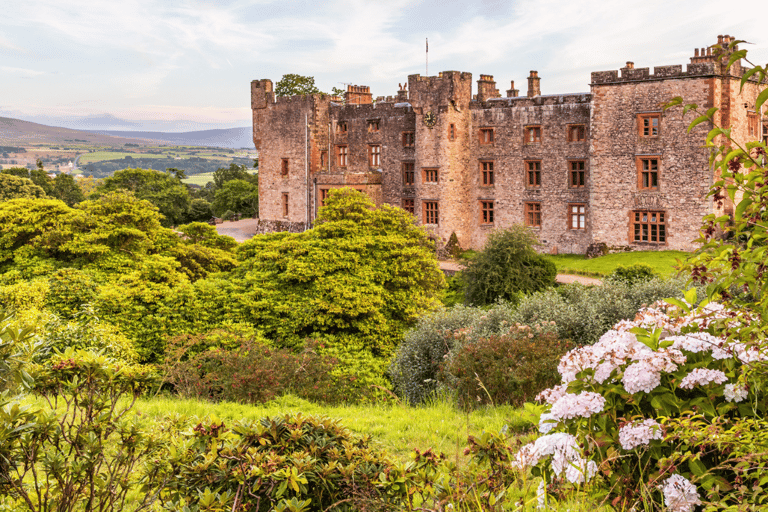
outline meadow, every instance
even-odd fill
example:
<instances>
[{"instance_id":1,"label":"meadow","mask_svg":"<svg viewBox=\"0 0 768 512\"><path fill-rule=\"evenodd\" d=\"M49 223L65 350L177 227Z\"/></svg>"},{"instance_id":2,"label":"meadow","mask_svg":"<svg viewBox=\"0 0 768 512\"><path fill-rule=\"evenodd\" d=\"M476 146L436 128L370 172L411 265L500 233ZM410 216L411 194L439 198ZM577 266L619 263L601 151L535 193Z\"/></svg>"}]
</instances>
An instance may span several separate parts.
<instances>
[{"instance_id":1,"label":"meadow","mask_svg":"<svg viewBox=\"0 0 768 512\"><path fill-rule=\"evenodd\" d=\"M604 277L610 275L618 266L628 266L636 264L644 264L650 266L656 274L666 277L677 275L679 263L685 261L691 254L681 251L632 251L605 255L598 258L587 259L585 255L571 254L549 255L545 256L557 266L558 273L565 274L573 274L597 277Z\"/></svg>"}]
</instances>

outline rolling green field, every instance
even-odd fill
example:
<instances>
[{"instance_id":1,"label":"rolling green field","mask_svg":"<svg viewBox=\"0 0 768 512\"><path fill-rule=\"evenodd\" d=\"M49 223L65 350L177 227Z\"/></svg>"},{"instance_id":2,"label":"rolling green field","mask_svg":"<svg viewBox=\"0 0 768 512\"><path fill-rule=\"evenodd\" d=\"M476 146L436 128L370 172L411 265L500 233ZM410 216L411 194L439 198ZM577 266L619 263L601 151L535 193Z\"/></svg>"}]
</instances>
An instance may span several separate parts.
<instances>
[{"instance_id":1,"label":"rolling green field","mask_svg":"<svg viewBox=\"0 0 768 512\"><path fill-rule=\"evenodd\" d=\"M95 162L110 160L122 159L128 156L135 158L162 158L166 155L157 154L111 151L95 151L97 152L87 153L82 155L79 160L79 164L84 165Z\"/></svg>"},{"instance_id":2,"label":"rolling green field","mask_svg":"<svg viewBox=\"0 0 768 512\"><path fill-rule=\"evenodd\" d=\"M195 185L203 187L208 183L213 181L213 172L207 173L202 173L189 176L181 181L184 183L191 185ZM257 173L256 169L247 171L251 174L255 174Z\"/></svg>"},{"instance_id":3,"label":"rolling green field","mask_svg":"<svg viewBox=\"0 0 768 512\"><path fill-rule=\"evenodd\" d=\"M583 255L564 254L560 255L546 255L557 267L558 273L587 275L601 277L609 275L620 265L626 266L639 263L651 266L655 272L662 276L674 276L677 272L678 260L684 261L690 254L682 251L636 251L608 255L592 259L588 259Z\"/></svg>"}]
</instances>

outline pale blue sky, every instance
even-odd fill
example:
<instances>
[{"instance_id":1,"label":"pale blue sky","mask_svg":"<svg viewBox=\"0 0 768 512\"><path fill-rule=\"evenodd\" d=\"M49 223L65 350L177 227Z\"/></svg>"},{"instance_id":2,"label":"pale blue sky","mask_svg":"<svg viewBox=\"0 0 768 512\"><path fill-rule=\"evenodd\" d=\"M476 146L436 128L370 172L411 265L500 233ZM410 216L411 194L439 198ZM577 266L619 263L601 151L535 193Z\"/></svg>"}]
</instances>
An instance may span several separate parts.
<instances>
[{"instance_id":1,"label":"pale blue sky","mask_svg":"<svg viewBox=\"0 0 768 512\"><path fill-rule=\"evenodd\" d=\"M742 0L728 4L735 12L724 11L722 1L610 1L484 0L455 2L434 0L342 1L196 0L2 0L0 32L0 116L34 119L108 115L130 120L183 121L191 128L204 124L213 127L247 126L250 122L249 82L262 77L277 81L285 72L313 75L320 90L328 90L345 82L371 86L374 96L395 94L398 82L404 82L409 74L425 72L424 41L429 37L429 74L448 69L495 75L502 92L513 79L524 94L529 70L538 70L543 94L589 91L589 72L618 68L630 59L639 67L687 63L695 48L714 44L717 34L729 34L756 44L747 46L757 63L768 61L768 36L758 14L734 9L757 9L761 2Z\"/></svg>"}]
</instances>

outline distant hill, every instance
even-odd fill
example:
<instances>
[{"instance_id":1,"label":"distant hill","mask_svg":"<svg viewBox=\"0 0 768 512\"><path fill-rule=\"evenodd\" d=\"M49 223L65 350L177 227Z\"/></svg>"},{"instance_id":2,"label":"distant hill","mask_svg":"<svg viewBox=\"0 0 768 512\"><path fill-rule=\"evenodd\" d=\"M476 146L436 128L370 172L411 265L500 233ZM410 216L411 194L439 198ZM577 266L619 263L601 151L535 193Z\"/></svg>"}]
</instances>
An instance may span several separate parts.
<instances>
[{"instance_id":1,"label":"distant hill","mask_svg":"<svg viewBox=\"0 0 768 512\"><path fill-rule=\"evenodd\" d=\"M63 144L67 142L74 142L83 141L94 144L115 145L122 145L128 143L137 143L141 145L146 145L152 141L148 139L142 140L134 136L116 136L58 127L54 127L22 120L0 117L0 145L17 145L40 144Z\"/></svg>"},{"instance_id":2,"label":"distant hill","mask_svg":"<svg viewBox=\"0 0 768 512\"><path fill-rule=\"evenodd\" d=\"M209 146L235 149L240 148L254 149L252 130L249 126L242 128L217 129L198 131L170 133L166 132L128 131L98 131L97 133L126 137L131 137L159 141L165 141L180 145Z\"/></svg>"}]
</instances>

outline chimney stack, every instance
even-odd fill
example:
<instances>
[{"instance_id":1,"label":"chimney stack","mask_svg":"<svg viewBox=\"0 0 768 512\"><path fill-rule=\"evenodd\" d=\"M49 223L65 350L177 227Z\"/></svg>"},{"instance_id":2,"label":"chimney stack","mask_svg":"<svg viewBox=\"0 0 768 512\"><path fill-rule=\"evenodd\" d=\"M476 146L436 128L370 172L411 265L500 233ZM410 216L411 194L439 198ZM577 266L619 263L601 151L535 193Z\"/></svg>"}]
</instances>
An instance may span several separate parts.
<instances>
[{"instance_id":1,"label":"chimney stack","mask_svg":"<svg viewBox=\"0 0 768 512\"><path fill-rule=\"evenodd\" d=\"M528 79L528 89L527 96L530 98L541 95L540 84L540 79L537 71L531 70Z\"/></svg>"},{"instance_id":2,"label":"chimney stack","mask_svg":"<svg viewBox=\"0 0 768 512\"><path fill-rule=\"evenodd\" d=\"M511 81L511 85L509 90L505 91L507 92L507 97L518 97L519 95L519 90L515 89L514 82L515 81Z\"/></svg>"},{"instance_id":3,"label":"chimney stack","mask_svg":"<svg viewBox=\"0 0 768 512\"><path fill-rule=\"evenodd\" d=\"M480 78L477 82L478 86L477 100L484 103L487 99L500 97L500 93L496 88L496 84L493 75L480 74Z\"/></svg>"}]
</instances>

